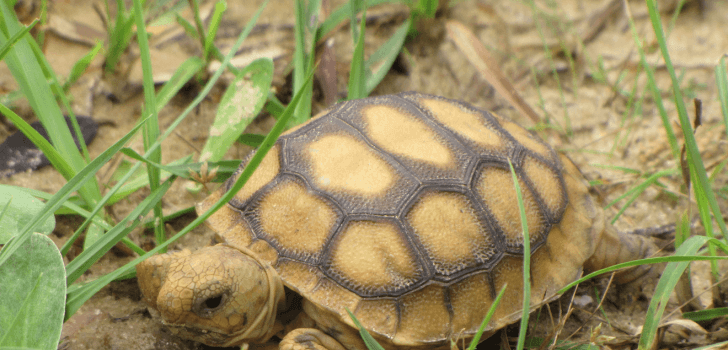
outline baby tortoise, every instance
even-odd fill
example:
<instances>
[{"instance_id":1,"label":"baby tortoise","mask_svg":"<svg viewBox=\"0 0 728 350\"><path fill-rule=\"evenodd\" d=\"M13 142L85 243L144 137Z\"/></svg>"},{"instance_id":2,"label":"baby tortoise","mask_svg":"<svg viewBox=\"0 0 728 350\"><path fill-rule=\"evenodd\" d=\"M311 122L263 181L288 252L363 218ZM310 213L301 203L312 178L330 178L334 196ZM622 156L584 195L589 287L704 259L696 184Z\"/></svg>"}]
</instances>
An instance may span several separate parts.
<instances>
[{"instance_id":1,"label":"baby tortoise","mask_svg":"<svg viewBox=\"0 0 728 350\"><path fill-rule=\"evenodd\" d=\"M141 263L137 269L138 281L148 304L159 312L164 323L178 334L216 347L267 342L274 335L281 336L280 349L361 350L366 349L346 309L387 349L450 347L450 338L472 338L498 292L507 282L508 289L485 332L491 333L520 319L522 304L523 238L515 189L508 162L512 162L521 187L529 231L531 251L531 305L535 308L558 297L557 291L587 272L649 255L655 246L644 237L619 233L604 219L604 214L591 197L582 174L568 158L558 154L535 135L510 120L457 101L415 92L343 102L334 106L281 137L240 192L207 221L223 242L211 247L156 256ZM221 189L197 206L203 213L227 191L245 164ZM301 311L295 318L285 309L285 298L296 293L302 301ZM623 272L618 278L623 282L642 276L649 267L640 267Z\"/></svg>"}]
</instances>

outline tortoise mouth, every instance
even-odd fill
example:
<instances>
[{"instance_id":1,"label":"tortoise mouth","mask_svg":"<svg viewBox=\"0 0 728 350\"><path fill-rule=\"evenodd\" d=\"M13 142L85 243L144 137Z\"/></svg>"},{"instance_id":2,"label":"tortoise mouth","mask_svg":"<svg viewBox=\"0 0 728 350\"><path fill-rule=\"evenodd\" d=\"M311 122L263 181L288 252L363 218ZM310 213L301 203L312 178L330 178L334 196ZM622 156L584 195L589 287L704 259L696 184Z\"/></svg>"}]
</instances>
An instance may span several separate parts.
<instances>
[{"instance_id":1,"label":"tortoise mouth","mask_svg":"<svg viewBox=\"0 0 728 350\"><path fill-rule=\"evenodd\" d=\"M240 339L238 339L233 335L222 332L219 330L212 327L206 327L201 325L191 326L185 324L169 323L163 321L163 323L173 334L183 338L203 343L209 346L218 347L227 347L237 345L240 343Z\"/></svg>"}]
</instances>

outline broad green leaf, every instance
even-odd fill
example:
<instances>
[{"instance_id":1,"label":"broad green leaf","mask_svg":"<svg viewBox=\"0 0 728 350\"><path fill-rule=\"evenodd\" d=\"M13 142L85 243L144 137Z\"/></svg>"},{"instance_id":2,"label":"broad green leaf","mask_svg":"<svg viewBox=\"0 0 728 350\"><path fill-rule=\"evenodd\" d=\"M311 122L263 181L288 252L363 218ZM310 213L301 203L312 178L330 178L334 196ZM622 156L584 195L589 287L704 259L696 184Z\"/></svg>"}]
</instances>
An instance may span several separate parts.
<instances>
[{"instance_id":1,"label":"broad green leaf","mask_svg":"<svg viewBox=\"0 0 728 350\"><path fill-rule=\"evenodd\" d=\"M53 241L45 235L34 233L0 268L0 328L0 347L51 349L56 349L62 329L66 292L65 275L63 260Z\"/></svg>"},{"instance_id":2,"label":"broad green leaf","mask_svg":"<svg viewBox=\"0 0 728 350\"><path fill-rule=\"evenodd\" d=\"M45 204L29 194L12 186L0 185L0 212L5 212L0 218L0 244L6 244L14 235L18 234L31 219L42 210ZM55 220L53 216L49 216L43 223L36 227L36 232L42 233L47 235L51 233L55 226Z\"/></svg>"},{"instance_id":3,"label":"broad green leaf","mask_svg":"<svg viewBox=\"0 0 728 350\"><path fill-rule=\"evenodd\" d=\"M215 120L210 130L209 137L200 155L200 161L219 161L231 146L260 112L267 99L268 92L272 83L273 69L273 62L268 58L262 58L252 62L240 72L235 79L228 87L221 100Z\"/></svg>"}]
</instances>

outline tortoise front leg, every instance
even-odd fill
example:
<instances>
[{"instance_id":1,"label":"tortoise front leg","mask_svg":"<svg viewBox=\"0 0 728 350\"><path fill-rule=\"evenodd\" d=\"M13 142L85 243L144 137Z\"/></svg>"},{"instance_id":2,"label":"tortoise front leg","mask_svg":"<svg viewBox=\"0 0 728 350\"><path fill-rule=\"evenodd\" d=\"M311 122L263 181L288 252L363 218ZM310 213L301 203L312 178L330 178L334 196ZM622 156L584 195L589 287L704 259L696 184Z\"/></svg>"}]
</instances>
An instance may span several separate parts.
<instances>
[{"instance_id":1,"label":"tortoise front leg","mask_svg":"<svg viewBox=\"0 0 728 350\"><path fill-rule=\"evenodd\" d=\"M347 350L339 341L317 329L311 328L297 328L287 334L280 342L279 350Z\"/></svg>"}]
</instances>

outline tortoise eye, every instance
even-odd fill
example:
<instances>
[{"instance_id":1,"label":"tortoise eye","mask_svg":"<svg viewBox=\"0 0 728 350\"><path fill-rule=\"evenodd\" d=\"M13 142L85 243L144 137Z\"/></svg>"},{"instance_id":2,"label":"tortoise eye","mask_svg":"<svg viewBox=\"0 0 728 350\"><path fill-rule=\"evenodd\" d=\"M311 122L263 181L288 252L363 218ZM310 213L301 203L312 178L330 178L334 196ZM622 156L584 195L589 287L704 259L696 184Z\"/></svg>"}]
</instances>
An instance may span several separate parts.
<instances>
[{"instance_id":1,"label":"tortoise eye","mask_svg":"<svg viewBox=\"0 0 728 350\"><path fill-rule=\"evenodd\" d=\"M210 298L209 298L204 301L205 308L214 309L221 305L222 299L222 295L214 297Z\"/></svg>"},{"instance_id":2,"label":"tortoise eye","mask_svg":"<svg viewBox=\"0 0 728 350\"><path fill-rule=\"evenodd\" d=\"M217 295L199 301L194 305L193 311L201 317L210 317L223 306L224 303L227 298L225 293Z\"/></svg>"}]
</instances>

